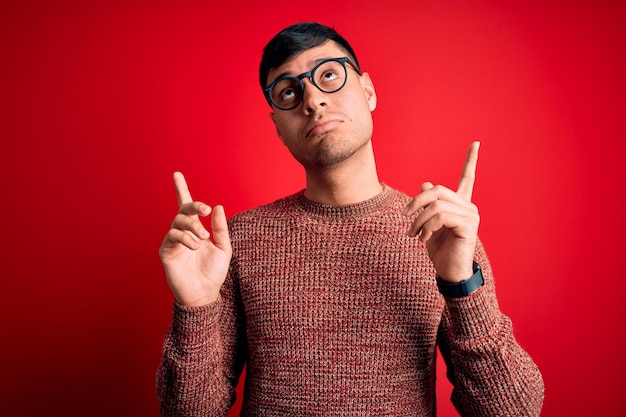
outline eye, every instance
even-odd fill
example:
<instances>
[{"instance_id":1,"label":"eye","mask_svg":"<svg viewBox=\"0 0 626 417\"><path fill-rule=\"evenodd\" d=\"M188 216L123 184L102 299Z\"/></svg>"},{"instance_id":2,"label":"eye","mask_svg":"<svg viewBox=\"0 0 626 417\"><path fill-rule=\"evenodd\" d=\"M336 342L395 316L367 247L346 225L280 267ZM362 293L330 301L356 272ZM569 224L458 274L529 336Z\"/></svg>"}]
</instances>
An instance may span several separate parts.
<instances>
[{"instance_id":1,"label":"eye","mask_svg":"<svg viewBox=\"0 0 626 417\"><path fill-rule=\"evenodd\" d=\"M319 80L323 83L330 82L339 78L339 76L338 72L334 69L327 69L319 76Z\"/></svg>"},{"instance_id":2,"label":"eye","mask_svg":"<svg viewBox=\"0 0 626 417\"><path fill-rule=\"evenodd\" d=\"M285 88L279 93L280 100L284 102L292 100L296 97L297 93L297 91L293 88Z\"/></svg>"},{"instance_id":3,"label":"eye","mask_svg":"<svg viewBox=\"0 0 626 417\"><path fill-rule=\"evenodd\" d=\"M298 100L301 94L300 87L298 81L291 78L282 79L275 84L271 92L273 100L280 105L284 105L287 103L294 102Z\"/></svg>"}]
</instances>

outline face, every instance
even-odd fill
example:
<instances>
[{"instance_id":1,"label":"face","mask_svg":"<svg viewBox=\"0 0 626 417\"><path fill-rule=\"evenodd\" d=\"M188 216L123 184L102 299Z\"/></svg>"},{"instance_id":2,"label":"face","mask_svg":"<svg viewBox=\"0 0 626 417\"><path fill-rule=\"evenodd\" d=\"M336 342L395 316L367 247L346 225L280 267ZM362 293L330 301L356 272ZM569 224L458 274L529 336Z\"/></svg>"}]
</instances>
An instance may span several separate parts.
<instances>
[{"instance_id":1,"label":"face","mask_svg":"<svg viewBox=\"0 0 626 417\"><path fill-rule=\"evenodd\" d=\"M373 128L371 112L376 108L376 97L373 85L367 73L360 75L347 63L347 81L342 89L333 93L324 93L314 86L309 78L303 79L304 91L302 102L294 109L284 111L275 108L270 115L275 125L279 137L295 158L307 169L325 167L341 163L365 148L371 139ZM329 41L322 45L305 51L269 72L267 86L281 75L294 76L310 71L321 60L328 58L339 58L347 55L335 42Z\"/></svg>"}]
</instances>

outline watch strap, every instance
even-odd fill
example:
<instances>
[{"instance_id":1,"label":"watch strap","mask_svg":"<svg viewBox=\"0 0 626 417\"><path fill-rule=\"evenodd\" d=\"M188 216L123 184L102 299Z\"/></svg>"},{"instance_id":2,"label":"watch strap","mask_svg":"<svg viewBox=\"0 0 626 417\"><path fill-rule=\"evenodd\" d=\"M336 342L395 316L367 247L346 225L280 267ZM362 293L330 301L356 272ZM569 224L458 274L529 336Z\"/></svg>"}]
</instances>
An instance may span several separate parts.
<instances>
[{"instance_id":1,"label":"watch strap","mask_svg":"<svg viewBox=\"0 0 626 417\"><path fill-rule=\"evenodd\" d=\"M480 266L475 262L473 262L473 275L468 279L458 282L449 282L442 280L438 275L436 278L437 285L440 293L446 297L459 298L464 297L475 291L483 285L484 285L484 278Z\"/></svg>"}]
</instances>

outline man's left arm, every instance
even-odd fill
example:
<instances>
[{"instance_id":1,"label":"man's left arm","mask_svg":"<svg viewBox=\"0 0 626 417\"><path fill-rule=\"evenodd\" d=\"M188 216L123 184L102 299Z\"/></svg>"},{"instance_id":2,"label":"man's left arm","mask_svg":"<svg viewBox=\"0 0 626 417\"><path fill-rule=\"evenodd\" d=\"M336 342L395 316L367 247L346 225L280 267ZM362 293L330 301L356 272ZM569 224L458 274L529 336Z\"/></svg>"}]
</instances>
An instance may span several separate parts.
<instances>
[{"instance_id":1,"label":"man's left arm","mask_svg":"<svg viewBox=\"0 0 626 417\"><path fill-rule=\"evenodd\" d=\"M510 320L500 312L495 295L490 265L478 238L478 229L480 218L477 207L472 203L472 197L480 142L473 142L469 149L456 193L448 188L427 182L422 184L421 191L406 207L402 213L407 216L417 215L408 232L409 236L417 237L426 244L429 256L437 273L438 285L446 300L446 306L439 331L439 345L448 365L448 376L455 386L452 399L462 415L481 416L534 416L539 414L543 400L543 382L537 368L526 352L518 345L513 336Z\"/></svg>"}]
</instances>

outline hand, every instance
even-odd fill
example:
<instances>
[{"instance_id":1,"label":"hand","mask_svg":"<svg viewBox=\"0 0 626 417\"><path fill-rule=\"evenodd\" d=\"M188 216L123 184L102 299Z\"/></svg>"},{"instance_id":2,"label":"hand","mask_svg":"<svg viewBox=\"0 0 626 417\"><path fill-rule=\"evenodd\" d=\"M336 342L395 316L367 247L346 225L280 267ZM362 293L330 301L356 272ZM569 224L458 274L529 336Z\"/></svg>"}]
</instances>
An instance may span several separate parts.
<instances>
[{"instance_id":1,"label":"hand","mask_svg":"<svg viewBox=\"0 0 626 417\"><path fill-rule=\"evenodd\" d=\"M222 206L217 206L213 209L204 203L193 201L183 174L177 171L174 175L174 181L179 203L179 211L163 241L159 251L160 256L168 283L177 301L184 306L199 306L209 304L217 299L222 285L226 278L232 254L232 250L225 213ZM211 215L212 240L199 218Z\"/></svg>"},{"instance_id":2,"label":"hand","mask_svg":"<svg viewBox=\"0 0 626 417\"><path fill-rule=\"evenodd\" d=\"M428 252L439 277L444 280L451 282L457 282L470 278L473 274L472 264L477 241L477 235L480 219L477 207L471 202L480 143L474 141L469 149L457 190L456 192L440 185L435 186L428 182L422 184L421 193L412 200L403 211L404 215L410 216L422 210L417 216L409 230L408 235L413 237L419 235L419 239L426 243Z\"/></svg>"}]
</instances>

